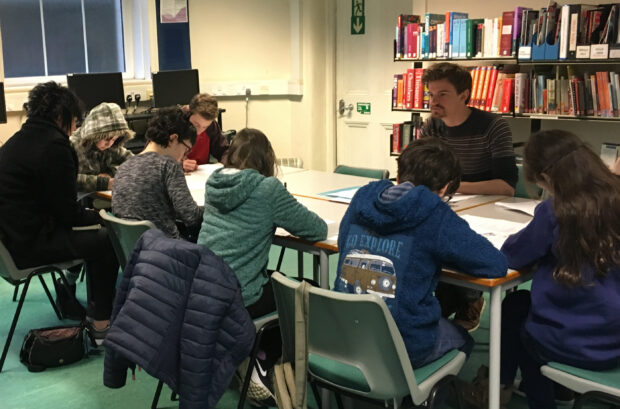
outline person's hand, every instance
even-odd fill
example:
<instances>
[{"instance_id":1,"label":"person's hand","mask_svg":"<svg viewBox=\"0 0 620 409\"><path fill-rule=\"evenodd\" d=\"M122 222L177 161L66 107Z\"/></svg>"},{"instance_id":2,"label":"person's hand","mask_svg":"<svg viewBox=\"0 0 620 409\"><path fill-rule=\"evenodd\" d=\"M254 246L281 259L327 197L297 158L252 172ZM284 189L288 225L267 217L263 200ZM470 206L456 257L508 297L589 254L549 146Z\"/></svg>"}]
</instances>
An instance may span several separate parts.
<instances>
[{"instance_id":1,"label":"person's hand","mask_svg":"<svg viewBox=\"0 0 620 409\"><path fill-rule=\"evenodd\" d=\"M185 159L183 162L183 167L184 171L189 172L195 171L197 169L198 165L196 160L189 159Z\"/></svg>"},{"instance_id":2,"label":"person's hand","mask_svg":"<svg viewBox=\"0 0 620 409\"><path fill-rule=\"evenodd\" d=\"M620 156L612 167L612 172L616 174L616 175L620 175Z\"/></svg>"},{"instance_id":3,"label":"person's hand","mask_svg":"<svg viewBox=\"0 0 620 409\"><path fill-rule=\"evenodd\" d=\"M114 179L113 178L109 178L107 190L112 190L113 183Z\"/></svg>"}]
</instances>

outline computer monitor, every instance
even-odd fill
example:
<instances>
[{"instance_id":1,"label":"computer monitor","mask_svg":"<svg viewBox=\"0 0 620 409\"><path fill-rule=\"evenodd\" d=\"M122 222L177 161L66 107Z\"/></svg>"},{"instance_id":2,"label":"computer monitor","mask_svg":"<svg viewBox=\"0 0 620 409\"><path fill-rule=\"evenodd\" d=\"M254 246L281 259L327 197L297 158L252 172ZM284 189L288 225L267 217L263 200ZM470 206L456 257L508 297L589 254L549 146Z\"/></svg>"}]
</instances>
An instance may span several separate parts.
<instances>
[{"instance_id":1,"label":"computer monitor","mask_svg":"<svg viewBox=\"0 0 620 409\"><path fill-rule=\"evenodd\" d=\"M154 103L154 107L158 108L176 105L184 105L188 104L192 97L199 93L198 69L190 69L188 70L183 70L161 71L152 73L152 79Z\"/></svg>"},{"instance_id":2,"label":"computer monitor","mask_svg":"<svg viewBox=\"0 0 620 409\"><path fill-rule=\"evenodd\" d=\"M125 108L125 98L121 72L115 72L113 73L94 73L72 74L67 74L67 82L68 88L72 90L84 104L88 111L103 102L117 103L121 108Z\"/></svg>"}]
</instances>

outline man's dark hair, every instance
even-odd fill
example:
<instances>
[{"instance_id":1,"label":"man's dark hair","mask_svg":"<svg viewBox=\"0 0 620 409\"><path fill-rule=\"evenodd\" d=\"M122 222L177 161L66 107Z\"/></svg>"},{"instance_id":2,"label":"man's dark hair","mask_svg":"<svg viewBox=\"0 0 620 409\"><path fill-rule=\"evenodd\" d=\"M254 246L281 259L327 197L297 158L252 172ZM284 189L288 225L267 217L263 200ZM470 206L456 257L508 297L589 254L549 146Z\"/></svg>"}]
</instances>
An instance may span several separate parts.
<instances>
[{"instance_id":1,"label":"man's dark hair","mask_svg":"<svg viewBox=\"0 0 620 409\"><path fill-rule=\"evenodd\" d=\"M460 164L455 154L442 142L437 138L423 138L411 142L405 149L397 159L398 169L397 174L399 183L410 182L417 186L422 184L434 192L439 192L444 186L448 185L445 195L452 195L458 188L460 184L461 172Z\"/></svg>"},{"instance_id":2,"label":"man's dark hair","mask_svg":"<svg viewBox=\"0 0 620 409\"><path fill-rule=\"evenodd\" d=\"M25 105L27 118L38 118L45 119L59 125L64 131L70 130L74 118L81 119L82 115L82 110L80 101L71 90L53 81L38 84L28 93L28 101Z\"/></svg>"},{"instance_id":3,"label":"man's dark hair","mask_svg":"<svg viewBox=\"0 0 620 409\"><path fill-rule=\"evenodd\" d=\"M186 114L179 107L169 107L159 109L149 121L145 137L163 147L167 147L170 141L170 135L174 134L178 134L178 142L189 140L193 146L196 140L196 130L189 121Z\"/></svg>"},{"instance_id":4,"label":"man's dark hair","mask_svg":"<svg viewBox=\"0 0 620 409\"><path fill-rule=\"evenodd\" d=\"M446 79L454 86L458 94L460 94L466 90L469 90L470 95L465 103L469 103L472 87L472 78L470 73L463 67L457 64L444 62L440 63L437 63L424 70L422 82L427 85L431 82Z\"/></svg>"}]
</instances>

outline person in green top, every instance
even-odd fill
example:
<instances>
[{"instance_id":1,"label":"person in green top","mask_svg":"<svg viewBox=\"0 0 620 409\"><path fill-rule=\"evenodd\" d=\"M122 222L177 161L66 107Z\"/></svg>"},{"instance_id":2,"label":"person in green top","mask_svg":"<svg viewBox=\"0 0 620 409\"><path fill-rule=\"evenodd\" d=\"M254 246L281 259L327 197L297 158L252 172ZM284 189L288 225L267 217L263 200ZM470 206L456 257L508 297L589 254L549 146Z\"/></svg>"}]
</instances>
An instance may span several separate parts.
<instances>
[{"instance_id":1,"label":"person in green top","mask_svg":"<svg viewBox=\"0 0 620 409\"><path fill-rule=\"evenodd\" d=\"M298 202L275 177L275 154L267 137L258 130L245 128L237 134L230 145L224 167L213 173L206 183L205 200L203 220L197 244L205 245L229 265L240 281L244 304L253 319L277 310L267 268L269 252L276 227L282 227L295 236L311 241L321 241L327 237L327 225L321 218ZM248 397L270 406L275 406L267 372L275 363L280 353L279 331L275 333L265 334L261 340L261 353L254 364Z\"/></svg>"}]
</instances>

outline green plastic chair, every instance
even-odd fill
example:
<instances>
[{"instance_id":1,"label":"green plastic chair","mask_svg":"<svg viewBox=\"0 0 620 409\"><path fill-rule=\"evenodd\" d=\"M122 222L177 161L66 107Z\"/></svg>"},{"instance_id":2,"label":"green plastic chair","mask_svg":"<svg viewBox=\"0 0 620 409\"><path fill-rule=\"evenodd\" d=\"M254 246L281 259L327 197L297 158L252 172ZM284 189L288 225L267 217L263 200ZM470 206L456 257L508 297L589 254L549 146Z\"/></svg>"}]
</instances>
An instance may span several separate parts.
<instances>
[{"instance_id":1,"label":"green plastic chair","mask_svg":"<svg viewBox=\"0 0 620 409\"><path fill-rule=\"evenodd\" d=\"M38 277L53 308L58 319L61 320L62 316L55 303L43 277L44 274L51 274L52 278L57 272L64 284L68 286L63 270L78 265L83 264L83 260L79 259L39 266L21 269L16 266L13 259L5 245L0 240L0 276L16 288L22 284L23 286L20 297L0 360L0 372L1 372L7 355L27 292L32 278Z\"/></svg>"},{"instance_id":2,"label":"green plastic chair","mask_svg":"<svg viewBox=\"0 0 620 409\"><path fill-rule=\"evenodd\" d=\"M374 169L368 168L354 167L343 165L339 165L335 168L334 173L345 174L370 178L377 179L389 179L389 171L386 169Z\"/></svg>"},{"instance_id":3,"label":"green plastic chair","mask_svg":"<svg viewBox=\"0 0 620 409\"><path fill-rule=\"evenodd\" d=\"M434 407L443 388L449 386L456 389L455 379L466 360L465 353L454 350L429 365L413 370L400 333L385 303L379 296L372 294L346 294L313 287L309 293L308 330L307 334L308 364L309 377L316 399L320 401L316 385L335 391L338 406L342 407L341 394L386 405L390 402L396 409L408 395L416 406L426 403L428 408ZM300 284L276 272L272 276L283 342L283 359L291 359L294 344L294 310L301 307L295 305L295 291Z\"/></svg>"},{"instance_id":4,"label":"green plastic chair","mask_svg":"<svg viewBox=\"0 0 620 409\"><path fill-rule=\"evenodd\" d=\"M152 228L156 228L152 222L148 221L138 221L122 219L117 217L103 209L99 213L107 228L110 239L120 266L124 268L128 261L135 244L144 232Z\"/></svg>"},{"instance_id":5,"label":"green plastic chair","mask_svg":"<svg viewBox=\"0 0 620 409\"><path fill-rule=\"evenodd\" d=\"M515 197L536 199L540 199L542 194L542 189L534 183L527 181L525 178L522 164L518 163L517 165L518 173L518 179L517 183L515 187L515 191L514 195Z\"/></svg>"},{"instance_id":6,"label":"green plastic chair","mask_svg":"<svg viewBox=\"0 0 620 409\"><path fill-rule=\"evenodd\" d=\"M541 373L545 376L557 383L562 385L578 393L582 394L575 402L573 408L580 408L587 402L593 400L601 401L616 406L620 405L620 367L612 370L602 371L593 371L582 369L559 363L549 361L548 365L541 366Z\"/></svg>"}]
</instances>

